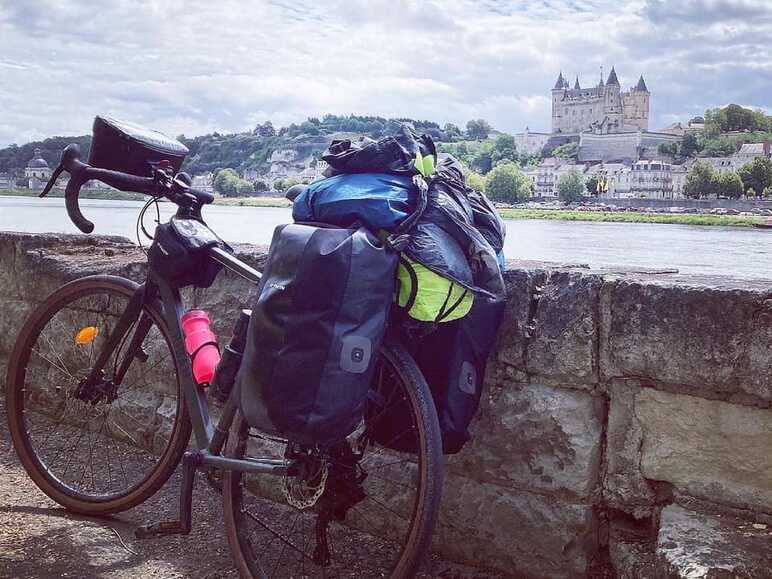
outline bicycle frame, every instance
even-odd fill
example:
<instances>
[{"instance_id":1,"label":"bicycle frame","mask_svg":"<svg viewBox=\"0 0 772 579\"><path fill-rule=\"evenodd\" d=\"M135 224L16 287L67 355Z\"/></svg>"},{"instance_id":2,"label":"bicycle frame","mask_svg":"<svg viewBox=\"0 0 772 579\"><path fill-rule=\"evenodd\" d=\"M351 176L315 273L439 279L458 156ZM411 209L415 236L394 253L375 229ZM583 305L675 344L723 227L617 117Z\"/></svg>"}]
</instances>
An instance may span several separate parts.
<instances>
[{"instance_id":1,"label":"bicycle frame","mask_svg":"<svg viewBox=\"0 0 772 579\"><path fill-rule=\"evenodd\" d=\"M92 368L86 383L96 380L100 375L107 361L133 326L137 326L129 346L118 367L115 379L121 381L152 325L149 319L143 313L143 305L160 299L163 315L172 341L171 345L178 363L180 388L190 416L196 448L195 465L230 470L257 472L265 474L283 474L287 471L286 463L279 459L235 459L222 456L223 449L238 408L239 390L236 385L232 388L219 421L214 426L209 412L206 392L196 382L193 375L191 361L185 348L181 319L184 309L179 289L166 280L150 271L146 282L140 285L121 316L113 333ZM229 270L253 283L258 283L262 277L260 272L218 247L206 249L208 258L215 260Z\"/></svg>"}]
</instances>

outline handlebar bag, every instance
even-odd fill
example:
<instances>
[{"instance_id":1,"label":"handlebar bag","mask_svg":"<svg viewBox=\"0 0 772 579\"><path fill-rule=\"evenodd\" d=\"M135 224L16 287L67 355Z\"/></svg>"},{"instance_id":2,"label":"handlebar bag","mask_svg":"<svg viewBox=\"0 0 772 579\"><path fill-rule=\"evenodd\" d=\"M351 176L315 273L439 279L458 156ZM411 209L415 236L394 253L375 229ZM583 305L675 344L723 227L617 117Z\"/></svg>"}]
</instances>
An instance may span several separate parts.
<instances>
[{"instance_id":1,"label":"handlebar bag","mask_svg":"<svg viewBox=\"0 0 772 579\"><path fill-rule=\"evenodd\" d=\"M237 377L242 412L251 426L302 444L327 445L336 443L354 431L362 419L373 370L373 363L385 332L388 313L393 296L398 255L386 247L365 227L346 229L296 223L278 226L274 233L267 262L252 312L242 364Z\"/></svg>"}]
</instances>

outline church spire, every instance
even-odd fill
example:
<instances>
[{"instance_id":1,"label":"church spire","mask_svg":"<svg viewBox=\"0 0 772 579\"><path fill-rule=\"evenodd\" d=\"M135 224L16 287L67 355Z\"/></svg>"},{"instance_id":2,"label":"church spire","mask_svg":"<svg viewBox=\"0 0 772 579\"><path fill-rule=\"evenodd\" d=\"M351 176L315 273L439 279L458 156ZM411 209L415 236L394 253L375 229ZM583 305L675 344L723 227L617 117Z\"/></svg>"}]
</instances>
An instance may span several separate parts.
<instances>
[{"instance_id":1,"label":"church spire","mask_svg":"<svg viewBox=\"0 0 772 579\"><path fill-rule=\"evenodd\" d=\"M578 74L576 77L574 88L576 90L580 90L580 83L579 85Z\"/></svg>"},{"instance_id":2,"label":"church spire","mask_svg":"<svg viewBox=\"0 0 772 579\"><path fill-rule=\"evenodd\" d=\"M553 90L561 90L565 88L566 81L565 81L561 71L556 82Z\"/></svg>"},{"instance_id":3,"label":"church spire","mask_svg":"<svg viewBox=\"0 0 772 579\"><path fill-rule=\"evenodd\" d=\"M612 66L612 68L608 78L606 82L607 85L614 85L619 86L620 84L617 77L614 66Z\"/></svg>"},{"instance_id":4,"label":"church spire","mask_svg":"<svg viewBox=\"0 0 772 579\"><path fill-rule=\"evenodd\" d=\"M649 92L644 80L643 76L641 75L638 82L636 86L636 90L639 91L645 92Z\"/></svg>"}]
</instances>

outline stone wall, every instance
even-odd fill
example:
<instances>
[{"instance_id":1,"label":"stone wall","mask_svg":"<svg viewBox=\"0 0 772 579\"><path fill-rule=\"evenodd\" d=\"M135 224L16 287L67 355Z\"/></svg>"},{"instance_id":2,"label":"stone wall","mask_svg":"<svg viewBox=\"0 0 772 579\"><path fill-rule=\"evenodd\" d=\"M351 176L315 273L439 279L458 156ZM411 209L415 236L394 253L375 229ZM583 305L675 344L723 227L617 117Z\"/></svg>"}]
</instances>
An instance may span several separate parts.
<instances>
[{"instance_id":1,"label":"stone wall","mask_svg":"<svg viewBox=\"0 0 772 579\"><path fill-rule=\"evenodd\" d=\"M604 273L540 264L511 262L505 276L508 294L506 317L486 377L487 394L473 429L474 441L460 454L448 459L442 516L434 545L447 557L496 569L516 577L725 577L772 577L772 409L772 281L736 282L683 276ZM65 281L85 274L111 272L138 279L144 274L143 253L121 238L0 233L0 372L4 369L18 329L32 307ZM225 273L210 290L189 292L188 299L212 312L218 334L226 336L239 305L248 304L251 286ZM236 250L250 262L260 264L261 249L242 245Z\"/></svg>"}]
</instances>

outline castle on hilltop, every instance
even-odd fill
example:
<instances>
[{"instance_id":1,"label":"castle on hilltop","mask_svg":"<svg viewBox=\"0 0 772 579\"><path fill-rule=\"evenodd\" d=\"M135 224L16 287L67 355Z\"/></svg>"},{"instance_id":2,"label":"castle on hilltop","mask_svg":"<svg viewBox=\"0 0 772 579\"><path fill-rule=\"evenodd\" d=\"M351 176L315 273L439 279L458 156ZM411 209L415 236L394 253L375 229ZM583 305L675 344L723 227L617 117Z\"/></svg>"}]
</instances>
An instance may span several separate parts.
<instances>
[{"instance_id":1,"label":"castle on hilltop","mask_svg":"<svg viewBox=\"0 0 772 579\"><path fill-rule=\"evenodd\" d=\"M597 86L581 88L578 75L572 89L567 81L560 72L552 92L552 134L575 134L585 132L600 134L618 133L648 130L650 93L641 74L636 86L623 92L613 66L605 84L602 75Z\"/></svg>"}]
</instances>

